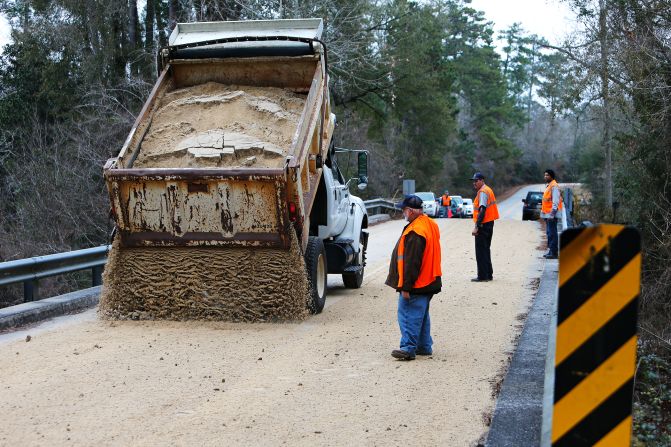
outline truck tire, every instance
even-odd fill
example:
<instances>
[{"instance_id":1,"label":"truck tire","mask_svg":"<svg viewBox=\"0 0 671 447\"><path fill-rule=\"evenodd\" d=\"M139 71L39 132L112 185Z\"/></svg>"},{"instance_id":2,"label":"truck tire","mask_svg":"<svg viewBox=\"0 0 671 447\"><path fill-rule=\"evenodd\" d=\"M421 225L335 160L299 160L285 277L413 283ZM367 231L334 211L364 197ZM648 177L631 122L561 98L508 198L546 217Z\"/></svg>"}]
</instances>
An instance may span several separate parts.
<instances>
[{"instance_id":1,"label":"truck tire","mask_svg":"<svg viewBox=\"0 0 671 447\"><path fill-rule=\"evenodd\" d=\"M327 269L325 248L321 239L310 235L307 245L305 255L305 261L309 284L309 296L307 306L311 314L319 314L323 309L325 304L327 287Z\"/></svg>"},{"instance_id":2,"label":"truck tire","mask_svg":"<svg viewBox=\"0 0 671 447\"><path fill-rule=\"evenodd\" d=\"M361 249L358 255L354 265L363 267L359 271L352 273L343 273L342 276L343 282L346 288L355 289L360 288L362 284L364 276L364 268L366 256L366 246L364 245L365 239L364 239L363 230L360 234L360 243Z\"/></svg>"}]
</instances>

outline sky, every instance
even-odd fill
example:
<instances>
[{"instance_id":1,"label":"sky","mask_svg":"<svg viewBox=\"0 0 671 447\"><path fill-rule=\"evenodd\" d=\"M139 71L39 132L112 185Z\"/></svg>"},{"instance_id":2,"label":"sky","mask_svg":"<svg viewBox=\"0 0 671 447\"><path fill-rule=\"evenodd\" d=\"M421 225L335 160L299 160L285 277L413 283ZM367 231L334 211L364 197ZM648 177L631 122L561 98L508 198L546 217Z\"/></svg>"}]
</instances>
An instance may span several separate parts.
<instances>
[{"instance_id":1,"label":"sky","mask_svg":"<svg viewBox=\"0 0 671 447\"><path fill-rule=\"evenodd\" d=\"M573 29L574 17L566 3L559 0L472 0L472 8L485 12L485 17L490 21L494 22L494 28L497 33L517 22L521 23L523 28L530 33L545 37L552 44L558 44L562 42L564 36Z\"/></svg>"},{"instance_id":2,"label":"sky","mask_svg":"<svg viewBox=\"0 0 671 447\"><path fill-rule=\"evenodd\" d=\"M558 0L472 0L472 6L476 9L484 11L487 19L494 22L494 30L498 32L519 21L523 28L529 32L545 37L552 44L560 43L563 37L572 27L572 15L565 2ZM9 30L9 25L5 17L0 14L0 47L8 42L10 37Z\"/></svg>"},{"instance_id":3,"label":"sky","mask_svg":"<svg viewBox=\"0 0 671 447\"><path fill-rule=\"evenodd\" d=\"M0 14L0 47L5 45L9 41L10 37L10 29L9 24L5 16Z\"/></svg>"}]
</instances>

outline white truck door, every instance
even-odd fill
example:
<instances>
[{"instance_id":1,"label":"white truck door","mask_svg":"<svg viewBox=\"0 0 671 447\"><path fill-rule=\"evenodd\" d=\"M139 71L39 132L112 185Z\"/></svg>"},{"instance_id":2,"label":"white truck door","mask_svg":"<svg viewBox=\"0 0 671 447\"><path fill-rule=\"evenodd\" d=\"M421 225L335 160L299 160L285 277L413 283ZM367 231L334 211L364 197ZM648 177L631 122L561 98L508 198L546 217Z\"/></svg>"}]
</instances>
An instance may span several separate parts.
<instances>
[{"instance_id":1,"label":"white truck door","mask_svg":"<svg viewBox=\"0 0 671 447\"><path fill-rule=\"evenodd\" d=\"M327 207L327 220L326 225L319 225L319 235L320 239L326 239L330 237L337 236L343 231L347 220L346 207L346 203L342 203L349 198L349 192L345 189L343 184L339 181L337 171L325 165L323 175L326 189Z\"/></svg>"},{"instance_id":2,"label":"white truck door","mask_svg":"<svg viewBox=\"0 0 671 447\"><path fill-rule=\"evenodd\" d=\"M337 166L333 166L332 172L333 176L333 184L334 204L336 205L333 209L333 214L331 217L331 235L334 236L341 234L345 227L347 220L349 209L349 205L350 201L349 196L349 191L344 184L344 179Z\"/></svg>"}]
</instances>

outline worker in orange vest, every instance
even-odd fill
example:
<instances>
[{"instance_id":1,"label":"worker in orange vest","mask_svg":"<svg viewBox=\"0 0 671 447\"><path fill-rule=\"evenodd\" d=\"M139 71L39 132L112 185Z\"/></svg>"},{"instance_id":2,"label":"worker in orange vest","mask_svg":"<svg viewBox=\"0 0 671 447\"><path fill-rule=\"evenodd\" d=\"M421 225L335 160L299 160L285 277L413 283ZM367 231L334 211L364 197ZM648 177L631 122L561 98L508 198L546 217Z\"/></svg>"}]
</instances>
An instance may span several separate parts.
<instances>
[{"instance_id":1,"label":"worker in orange vest","mask_svg":"<svg viewBox=\"0 0 671 447\"><path fill-rule=\"evenodd\" d=\"M560 189L555 177L555 172L551 169L547 169L544 173L544 178L547 185L542 200L540 217L546 221L546 232L548 243L548 252L543 256L548 259L558 259L558 238L557 223L563 210L563 202Z\"/></svg>"},{"instance_id":2,"label":"worker in orange vest","mask_svg":"<svg viewBox=\"0 0 671 447\"><path fill-rule=\"evenodd\" d=\"M473 187L476 191L476 195L473 203L473 219L476 225L471 234L475 237L475 244L477 268L477 276L471 280L475 282L493 281L493 270L491 260L491 244L493 233L494 222L499 216L496 200L493 190L485 184L485 178L480 172L476 172L472 178Z\"/></svg>"},{"instance_id":3,"label":"worker in orange vest","mask_svg":"<svg viewBox=\"0 0 671 447\"><path fill-rule=\"evenodd\" d=\"M444 193L441 197L441 203L446 218L448 218L450 214L451 198L447 189Z\"/></svg>"},{"instance_id":4,"label":"worker in orange vest","mask_svg":"<svg viewBox=\"0 0 671 447\"><path fill-rule=\"evenodd\" d=\"M397 315L401 334L400 347L390 354L395 358L401 360L414 360L416 355L431 355L433 342L430 333L429 305L434 294L440 292L442 286L440 234L437 224L430 218L423 214L423 200L415 195L408 195L396 206L402 210L405 219L408 223L404 228L401 236L392 253L388 277L384 283L399 292Z\"/></svg>"}]
</instances>

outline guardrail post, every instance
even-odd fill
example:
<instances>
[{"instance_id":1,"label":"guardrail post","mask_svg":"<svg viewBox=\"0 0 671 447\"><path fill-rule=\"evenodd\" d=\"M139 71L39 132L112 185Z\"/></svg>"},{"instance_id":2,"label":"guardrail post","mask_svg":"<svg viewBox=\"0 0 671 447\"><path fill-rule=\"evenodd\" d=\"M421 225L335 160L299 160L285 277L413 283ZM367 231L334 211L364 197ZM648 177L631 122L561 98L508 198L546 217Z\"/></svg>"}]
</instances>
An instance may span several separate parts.
<instances>
[{"instance_id":1,"label":"guardrail post","mask_svg":"<svg viewBox=\"0 0 671 447\"><path fill-rule=\"evenodd\" d=\"M567 215L567 224L569 228L575 226L573 219L573 202L574 198L573 191L570 187L566 189L564 208Z\"/></svg>"},{"instance_id":2,"label":"guardrail post","mask_svg":"<svg viewBox=\"0 0 671 447\"><path fill-rule=\"evenodd\" d=\"M37 298L38 294L38 280L27 280L29 281L24 281L23 285L24 291L24 302L28 302L33 301Z\"/></svg>"},{"instance_id":3,"label":"guardrail post","mask_svg":"<svg viewBox=\"0 0 671 447\"><path fill-rule=\"evenodd\" d=\"M92 285L93 287L102 285L102 277L103 267L101 266L96 266L92 268Z\"/></svg>"}]
</instances>

